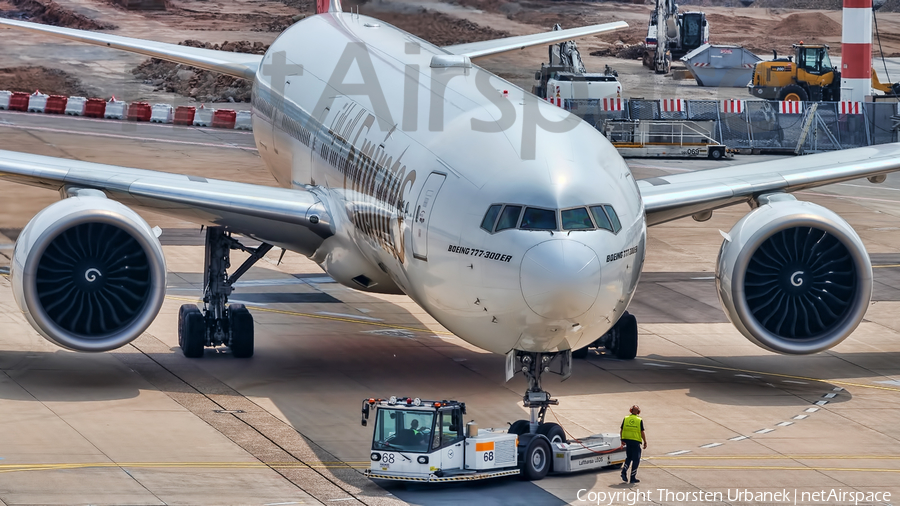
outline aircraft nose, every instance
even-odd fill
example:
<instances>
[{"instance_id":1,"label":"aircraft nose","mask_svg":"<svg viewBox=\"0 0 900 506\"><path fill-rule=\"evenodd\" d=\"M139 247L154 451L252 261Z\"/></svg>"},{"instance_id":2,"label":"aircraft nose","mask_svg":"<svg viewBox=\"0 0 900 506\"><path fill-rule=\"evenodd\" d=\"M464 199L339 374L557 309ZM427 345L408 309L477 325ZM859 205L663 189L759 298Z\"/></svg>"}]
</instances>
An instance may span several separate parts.
<instances>
[{"instance_id":1,"label":"aircraft nose","mask_svg":"<svg viewBox=\"0 0 900 506\"><path fill-rule=\"evenodd\" d=\"M526 252L521 265L520 279L522 292L527 304L537 315L551 319L568 319L577 317L588 311L596 301L601 283L601 269L599 259L593 250L580 242L572 240L549 240L533 247Z\"/></svg>"}]
</instances>

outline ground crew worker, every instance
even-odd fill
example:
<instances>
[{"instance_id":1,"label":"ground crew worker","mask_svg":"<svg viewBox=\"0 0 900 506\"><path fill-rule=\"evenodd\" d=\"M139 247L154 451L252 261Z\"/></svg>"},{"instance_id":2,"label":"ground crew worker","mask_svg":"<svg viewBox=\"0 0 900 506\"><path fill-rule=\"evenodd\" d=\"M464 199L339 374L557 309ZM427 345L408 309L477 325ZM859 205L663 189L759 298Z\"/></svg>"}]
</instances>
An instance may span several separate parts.
<instances>
[{"instance_id":1,"label":"ground crew worker","mask_svg":"<svg viewBox=\"0 0 900 506\"><path fill-rule=\"evenodd\" d=\"M630 483L640 483L636 476L640 461L642 452L641 445L643 442L643 449L647 449L647 445L642 418L638 416L641 411L637 405L633 405L630 410L630 415L624 418L620 430L620 435L622 442L626 447L626 459L623 465L621 475L623 481L628 482L627 470L631 464Z\"/></svg>"}]
</instances>

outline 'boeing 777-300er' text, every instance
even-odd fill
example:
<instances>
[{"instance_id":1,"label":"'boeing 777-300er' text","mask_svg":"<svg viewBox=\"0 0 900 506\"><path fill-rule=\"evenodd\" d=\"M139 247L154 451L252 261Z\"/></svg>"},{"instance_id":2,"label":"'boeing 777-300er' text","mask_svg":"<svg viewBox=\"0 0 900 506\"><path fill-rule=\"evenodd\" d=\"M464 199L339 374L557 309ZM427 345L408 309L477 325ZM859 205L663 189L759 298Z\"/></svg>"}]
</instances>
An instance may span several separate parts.
<instances>
[{"instance_id":1,"label":"'boeing 777-300er' text","mask_svg":"<svg viewBox=\"0 0 900 506\"><path fill-rule=\"evenodd\" d=\"M507 376L522 371L530 381L525 402L541 417L551 398L541 387L542 372L570 373L572 357L590 345L602 345L621 358L635 358L638 326L627 310L644 264L647 227L685 217L706 220L714 209L746 202L753 209L724 237L716 272L718 293L726 314L744 336L765 349L786 354L811 354L837 345L859 325L870 301L873 275L868 255L857 233L837 213L792 197L794 191L867 176L875 184L900 167L900 145L891 144L636 181L618 152L593 126L471 63L478 58L572 39L627 26L621 22L440 48L371 17L341 11L340 0L318 1L318 14L298 22L282 33L263 56L209 50L4 19L0 25L133 52L252 80L253 131L260 155L282 188L277 188L4 151L0 151L0 179L58 190L63 198L34 217L17 239L10 276L17 303L35 329L52 342L68 349L93 352L115 349L138 337L156 317L166 292L166 266L157 234L132 208L153 210L207 226L203 309L185 304L179 314L179 340L185 356L201 357L206 346L228 345L236 358L253 354L253 321L244 305L227 305L235 280L274 246L313 258L335 281L363 291L406 294L449 330L472 345L507 356ZM229 252L236 247L251 251L249 259L229 275ZM259 248L243 248L232 233L260 240Z\"/></svg>"}]
</instances>

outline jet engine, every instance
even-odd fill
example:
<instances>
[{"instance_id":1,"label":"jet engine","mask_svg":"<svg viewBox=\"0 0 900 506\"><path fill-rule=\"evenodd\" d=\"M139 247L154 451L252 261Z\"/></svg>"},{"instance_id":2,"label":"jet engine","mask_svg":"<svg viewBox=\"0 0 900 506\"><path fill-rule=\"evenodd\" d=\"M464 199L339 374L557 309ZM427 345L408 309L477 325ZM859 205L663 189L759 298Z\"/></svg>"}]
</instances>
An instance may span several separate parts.
<instances>
[{"instance_id":1,"label":"jet engine","mask_svg":"<svg viewBox=\"0 0 900 506\"><path fill-rule=\"evenodd\" d=\"M62 347L76 351L97 352L118 348L137 338L150 324L159 312L166 291L166 268L162 249L155 233L139 215L120 203L106 199L102 192L94 190L78 190L77 196L64 199L44 209L31 220L16 241L11 270L12 285L17 304L33 327L48 340Z\"/></svg>"},{"instance_id":2,"label":"jet engine","mask_svg":"<svg viewBox=\"0 0 900 506\"><path fill-rule=\"evenodd\" d=\"M741 219L726 236L718 258L716 278L719 298L729 319L745 337L767 350L787 354L811 354L833 347L850 335L864 317L872 294L873 278L871 263L861 240L847 222L830 210L809 202L801 202L786 194L760 196L760 206Z\"/></svg>"}]
</instances>

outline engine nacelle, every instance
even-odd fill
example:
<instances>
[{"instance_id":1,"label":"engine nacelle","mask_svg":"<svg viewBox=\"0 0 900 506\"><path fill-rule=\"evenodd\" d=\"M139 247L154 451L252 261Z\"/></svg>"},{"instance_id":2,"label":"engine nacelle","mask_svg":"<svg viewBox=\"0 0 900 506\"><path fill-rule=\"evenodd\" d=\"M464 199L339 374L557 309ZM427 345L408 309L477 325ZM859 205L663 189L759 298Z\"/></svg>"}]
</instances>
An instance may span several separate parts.
<instances>
[{"instance_id":1,"label":"engine nacelle","mask_svg":"<svg viewBox=\"0 0 900 506\"><path fill-rule=\"evenodd\" d=\"M760 198L760 206L741 219L730 231L720 250L716 276L719 298L729 319L743 335L756 344L771 351L787 354L810 354L831 348L849 336L863 319L872 295L873 279L871 263L861 240L849 224L832 211L812 203L798 201L789 195L770 195Z\"/></svg>"},{"instance_id":2,"label":"engine nacelle","mask_svg":"<svg viewBox=\"0 0 900 506\"><path fill-rule=\"evenodd\" d=\"M76 351L99 352L118 348L137 338L152 322L160 310L166 292L166 266L161 246L152 229L138 214L121 204L101 196L79 196L64 199L44 209L31 220L16 241L11 270L11 279L16 302L34 328L48 340L62 347Z\"/></svg>"}]
</instances>

